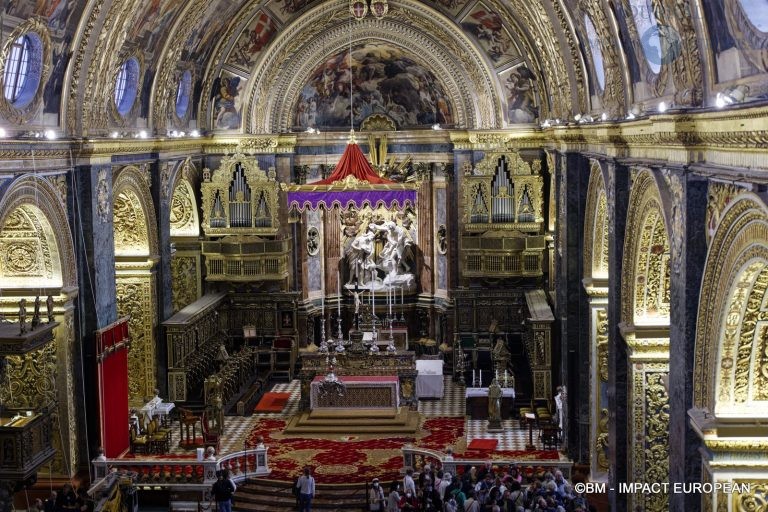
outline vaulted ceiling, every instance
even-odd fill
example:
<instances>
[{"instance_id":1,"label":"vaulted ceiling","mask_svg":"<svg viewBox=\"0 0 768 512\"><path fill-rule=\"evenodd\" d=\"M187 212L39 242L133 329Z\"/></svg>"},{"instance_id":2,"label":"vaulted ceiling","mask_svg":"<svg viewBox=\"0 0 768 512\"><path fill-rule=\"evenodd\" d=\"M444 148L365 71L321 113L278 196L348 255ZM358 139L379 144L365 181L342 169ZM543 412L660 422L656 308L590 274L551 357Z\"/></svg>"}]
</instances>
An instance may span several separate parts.
<instances>
[{"instance_id":1,"label":"vaulted ceiling","mask_svg":"<svg viewBox=\"0 0 768 512\"><path fill-rule=\"evenodd\" d=\"M690 108L714 105L720 92L732 102L764 97L768 90L765 74L768 69L768 22L757 1L745 0L482 0L388 1L388 13L379 20L370 13L359 22L352 17L349 0L9 0L3 12L4 56L15 33L35 15L46 19L51 43L51 70L45 86L43 111L26 123L50 125L54 118L69 135L103 136L118 128L147 128L161 135L172 129L230 130L251 133L281 133L320 119L330 124L355 107L337 108L346 68L354 67L355 98L402 107L417 100L399 92L398 83L420 97L419 104L434 109L433 115L401 113L400 128L433 121L462 128L494 129L580 114L617 119L656 108L659 103ZM114 109L115 80L122 63L132 56L140 65L137 107L127 116ZM175 109L180 79L187 70L192 76L191 108L184 112ZM360 106L354 114L360 118L367 113Z\"/></svg>"}]
</instances>

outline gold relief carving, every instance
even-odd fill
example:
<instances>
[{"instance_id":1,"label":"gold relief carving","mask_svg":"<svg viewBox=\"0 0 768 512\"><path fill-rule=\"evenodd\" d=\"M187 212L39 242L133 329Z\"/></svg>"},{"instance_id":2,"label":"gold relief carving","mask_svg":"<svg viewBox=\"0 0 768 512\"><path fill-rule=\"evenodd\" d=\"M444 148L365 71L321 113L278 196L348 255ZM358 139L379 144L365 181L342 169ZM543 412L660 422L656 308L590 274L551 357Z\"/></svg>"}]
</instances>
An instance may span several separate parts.
<instances>
[{"instance_id":1,"label":"gold relief carving","mask_svg":"<svg viewBox=\"0 0 768 512\"><path fill-rule=\"evenodd\" d=\"M198 296L198 272L197 257L193 256L184 256L174 255L171 261L172 291L173 292L172 305L174 313L197 300Z\"/></svg>"},{"instance_id":2,"label":"gold relief carving","mask_svg":"<svg viewBox=\"0 0 768 512\"><path fill-rule=\"evenodd\" d=\"M102 223L107 222L110 214L109 187L107 180L107 169L98 170L96 191L97 205L97 214Z\"/></svg>"},{"instance_id":3,"label":"gold relief carving","mask_svg":"<svg viewBox=\"0 0 768 512\"><path fill-rule=\"evenodd\" d=\"M105 0L95 0L87 17L87 21L83 24L76 42L72 45L75 50L70 58L71 78L68 88L68 94L66 112L66 118L67 132L71 134L78 134L78 128L82 126L82 120L79 115L80 109L83 105L80 99L81 74L86 60L85 55L92 42L91 36L101 14L101 10ZM62 104L64 99L62 96Z\"/></svg>"},{"instance_id":4,"label":"gold relief carving","mask_svg":"<svg viewBox=\"0 0 768 512\"><path fill-rule=\"evenodd\" d=\"M709 181L708 190L708 198L706 214L706 223L707 229L706 233L708 246L710 244L720 222L723 213L725 209L744 189L734 184L729 184Z\"/></svg>"},{"instance_id":5,"label":"gold relief carving","mask_svg":"<svg viewBox=\"0 0 768 512\"><path fill-rule=\"evenodd\" d=\"M273 152L278 146L278 137L248 137L250 138L240 139L236 148L236 153L243 153L252 154L264 152Z\"/></svg>"},{"instance_id":6,"label":"gold relief carving","mask_svg":"<svg viewBox=\"0 0 768 512\"><path fill-rule=\"evenodd\" d=\"M598 376L602 382L608 382L608 317L606 308L601 308L596 311L596 344L597 350Z\"/></svg>"},{"instance_id":7,"label":"gold relief carving","mask_svg":"<svg viewBox=\"0 0 768 512\"><path fill-rule=\"evenodd\" d=\"M768 50L765 43L766 39L766 35L763 29L757 28L745 11L743 3L738 0L725 0L724 4L727 23L734 40L741 50L741 54L749 63L762 72L768 72Z\"/></svg>"},{"instance_id":8,"label":"gold relief carving","mask_svg":"<svg viewBox=\"0 0 768 512\"><path fill-rule=\"evenodd\" d=\"M191 235L193 236L197 235L196 216L196 207L194 201L194 194L189 183L182 179L175 188L171 202L170 213L170 222L171 234L175 236Z\"/></svg>"},{"instance_id":9,"label":"gold relief carving","mask_svg":"<svg viewBox=\"0 0 768 512\"><path fill-rule=\"evenodd\" d=\"M413 397L414 387L414 383L412 379L402 379L402 385L401 389L402 395L405 399L409 399Z\"/></svg>"},{"instance_id":10,"label":"gold relief carving","mask_svg":"<svg viewBox=\"0 0 768 512\"><path fill-rule=\"evenodd\" d=\"M745 493L737 492L732 493L731 498L734 512L768 512L768 480L740 480L733 480L733 484L737 484L739 488L743 485L749 488L749 492Z\"/></svg>"},{"instance_id":11,"label":"gold relief carving","mask_svg":"<svg viewBox=\"0 0 768 512\"><path fill-rule=\"evenodd\" d=\"M600 163L596 160L592 159L587 195L584 240L584 253L583 257L585 272L585 277L608 277L608 242L609 238L607 212L607 198Z\"/></svg>"},{"instance_id":12,"label":"gold relief carving","mask_svg":"<svg viewBox=\"0 0 768 512\"><path fill-rule=\"evenodd\" d=\"M760 346L764 344L765 328L758 329L758 320L768 284L768 266L763 266L752 285L747 298L740 327L740 333L737 339L736 361L734 375L733 398L737 404L747 402L751 384L757 392L761 381L765 382L766 378L761 375L761 361L764 357L762 353L758 353L755 363L754 374L752 378L752 359L754 345Z\"/></svg>"},{"instance_id":13,"label":"gold relief carving","mask_svg":"<svg viewBox=\"0 0 768 512\"><path fill-rule=\"evenodd\" d=\"M653 71L649 65L642 44L642 36L639 32L632 14L632 7L629 0L620 0L625 17L625 24L629 35L629 39L637 56L636 60L641 69L641 73L646 83L650 84L655 95L659 96L663 95L667 87L669 74L669 62L672 58L661 58L660 67L658 74ZM651 0L652 15L658 20L663 20L663 11L662 0Z\"/></svg>"},{"instance_id":14,"label":"gold relief carving","mask_svg":"<svg viewBox=\"0 0 768 512\"><path fill-rule=\"evenodd\" d=\"M67 202L67 182L66 175L62 174L51 176L46 178L49 182L56 193L61 204L61 206L66 208Z\"/></svg>"},{"instance_id":15,"label":"gold relief carving","mask_svg":"<svg viewBox=\"0 0 768 512\"><path fill-rule=\"evenodd\" d=\"M768 212L762 200L751 193L746 191L739 194L724 211L712 238L702 281L696 335L694 367L694 406L717 412L720 407L731 405L733 389L733 376L737 359L736 346L739 340L742 320L742 312L746 307L752 284L768 259Z\"/></svg>"},{"instance_id":16,"label":"gold relief carving","mask_svg":"<svg viewBox=\"0 0 768 512\"><path fill-rule=\"evenodd\" d=\"M163 165L161 165L161 174L160 189L161 197L164 201L168 199L169 193L170 180L173 168L173 162L167 162Z\"/></svg>"},{"instance_id":17,"label":"gold relief carving","mask_svg":"<svg viewBox=\"0 0 768 512\"><path fill-rule=\"evenodd\" d=\"M76 400L74 380L75 378L74 368L75 340L73 316L72 310L65 313L64 322L64 337L61 348L66 352L66 367L62 373L66 383L64 388L66 393L66 398L59 402L66 407L65 414L59 415L67 418L68 442L68 455L70 466L74 468L78 467L78 438Z\"/></svg>"},{"instance_id":18,"label":"gold relief carving","mask_svg":"<svg viewBox=\"0 0 768 512\"><path fill-rule=\"evenodd\" d=\"M116 253L148 253L147 240L148 240L147 223L142 206L135 194L129 192L125 192L117 195L114 200L114 238Z\"/></svg>"},{"instance_id":19,"label":"gold relief carving","mask_svg":"<svg viewBox=\"0 0 768 512\"><path fill-rule=\"evenodd\" d=\"M0 95L0 114L9 121L16 124L23 124L33 120L40 110L43 104L43 91L51 70L51 57L52 45L47 20L41 17L35 17L27 20L18 25L8 37L0 50L0 90L5 90L5 79L11 75L6 73L6 64L10 61L11 51L14 44L22 35L33 33L37 35L37 42L41 47L42 63L39 71L40 81L31 101L23 106L18 106L7 99L5 94Z\"/></svg>"},{"instance_id":20,"label":"gold relief carving","mask_svg":"<svg viewBox=\"0 0 768 512\"><path fill-rule=\"evenodd\" d=\"M33 242L21 241L10 241L2 244L3 271L7 275L26 275L41 276L41 267L38 255L40 251Z\"/></svg>"},{"instance_id":21,"label":"gold relief carving","mask_svg":"<svg viewBox=\"0 0 768 512\"><path fill-rule=\"evenodd\" d=\"M599 90L599 84L597 87L604 107L608 109L612 116L615 117L621 114L626 104L622 71L624 66L617 51L617 46L601 3L595 2L583 2L583 6L593 23L598 36L600 49L604 60L605 86L604 90ZM583 26L583 17L579 17L576 22ZM592 59L591 52L586 52L587 58ZM582 33L587 34L586 28L582 27Z\"/></svg>"},{"instance_id":22,"label":"gold relief carving","mask_svg":"<svg viewBox=\"0 0 768 512\"><path fill-rule=\"evenodd\" d=\"M0 388L0 399L4 405L17 408L34 410L57 403L55 382L57 365L56 358L56 343L50 343L40 349L23 355L7 355L6 377L7 381Z\"/></svg>"},{"instance_id":23,"label":"gold relief carving","mask_svg":"<svg viewBox=\"0 0 768 512\"><path fill-rule=\"evenodd\" d=\"M667 377L667 363L635 363L632 369L633 373L631 395L632 404L631 463L633 481L647 483L658 483L667 482L669 477L669 399L664 382ZM668 493L650 493L646 495L635 495L633 504L643 510L656 511L668 511Z\"/></svg>"},{"instance_id":24,"label":"gold relief carving","mask_svg":"<svg viewBox=\"0 0 768 512\"><path fill-rule=\"evenodd\" d=\"M598 420L596 446L598 468L604 472L609 470L610 462L608 457L609 447L609 416L608 409L602 408L599 412L600 416Z\"/></svg>"},{"instance_id":25,"label":"gold relief carving","mask_svg":"<svg viewBox=\"0 0 768 512\"><path fill-rule=\"evenodd\" d=\"M663 23L669 23L677 32L681 39L681 56L671 59L672 75L675 85L675 105L700 106L703 99L703 86L702 57L699 51L699 45L696 28L693 21L697 18L696 12L690 0L662 0L664 7L664 13L661 19Z\"/></svg>"},{"instance_id":26,"label":"gold relief carving","mask_svg":"<svg viewBox=\"0 0 768 512\"><path fill-rule=\"evenodd\" d=\"M130 316L129 323L129 333L131 340L131 348L128 359L129 383L129 399L132 404L143 402L145 396L153 396L155 387L155 355L154 330L155 320L152 278L149 274L146 278L118 277L116 282L118 312L119 316Z\"/></svg>"}]
</instances>

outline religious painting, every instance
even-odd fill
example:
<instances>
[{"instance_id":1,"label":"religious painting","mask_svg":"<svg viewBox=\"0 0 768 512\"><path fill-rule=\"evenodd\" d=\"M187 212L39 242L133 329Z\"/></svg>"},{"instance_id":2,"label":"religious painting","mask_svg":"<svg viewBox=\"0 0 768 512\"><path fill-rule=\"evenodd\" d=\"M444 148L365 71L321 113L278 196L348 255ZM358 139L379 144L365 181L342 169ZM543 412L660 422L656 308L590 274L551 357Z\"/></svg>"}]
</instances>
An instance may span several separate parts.
<instances>
[{"instance_id":1,"label":"religious painting","mask_svg":"<svg viewBox=\"0 0 768 512\"><path fill-rule=\"evenodd\" d=\"M75 13L82 13L85 6L85 0L11 0L5 8L5 13L21 19L25 19L34 16L40 16L48 19L49 27L54 34L65 32L72 21L75 26L77 24L77 18L71 21L71 15ZM75 27L73 25L69 32L73 32Z\"/></svg>"},{"instance_id":2,"label":"religious painting","mask_svg":"<svg viewBox=\"0 0 768 512\"><path fill-rule=\"evenodd\" d=\"M215 79L212 90L213 114L213 125L215 129L227 130L240 128L241 124L242 101L243 101L242 95L246 84L246 80L230 72L223 71L219 78Z\"/></svg>"},{"instance_id":3,"label":"religious painting","mask_svg":"<svg viewBox=\"0 0 768 512\"><path fill-rule=\"evenodd\" d=\"M462 28L473 35L483 49L487 53L494 65L501 65L519 57L519 54L510 36L504 27L500 16L486 7L481 3L477 3L467 14L461 22Z\"/></svg>"},{"instance_id":4,"label":"religious painting","mask_svg":"<svg viewBox=\"0 0 768 512\"><path fill-rule=\"evenodd\" d=\"M281 329L293 329L294 325L294 319L292 311L282 311L280 314L280 325Z\"/></svg>"},{"instance_id":5,"label":"religious painting","mask_svg":"<svg viewBox=\"0 0 768 512\"><path fill-rule=\"evenodd\" d=\"M213 0L207 3L202 19L202 22L193 29L185 45L181 60L202 63L208 62L210 55L229 23L233 18L240 6L239 2L224 0Z\"/></svg>"},{"instance_id":6,"label":"religious painting","mask_svg":"<svg viewBox=\"0 0 768 512\"><path fill-rule=\"evenodd\" d=\"M170 33L169 29L172 25L177 14L186 3L186 0L150 0L135 19L128 32L128 40L138 45L148 53L152 53L163 46L164 39Z\"/></svg>"},{"instance_id":7,"label":"religious painting","mask_svg":"<svg viewBox=\"0 0 768 512\"><path fill-rule=\"evenodd\" d=\"M276 22L264 11L259 11L245 30L240 35L233 46L227 59L226 64L238 67L246 71L250 71L254 66L258 58L262 51L273 38L277 30Z\"/></svg>"},{"instance_id":8,"label":"religious painting","mask_svg":"<svg viewBox=\"0 0 768 512\"><path fill-rule=\"evenodd\" d=\"M536 101L534 75L526 66L520 65L499 75L504 88L507 105L507 122L510 124L531 123L535 122L538 117L538 109Z\"/></svg>"},{"instance_id":9,"label":"religious painting","mask_svg":"<svg viewBox=\"0 0 768 512\"><path fill-rule=\"evenodd\" d=\"M443 125L454 125L453 111L444 89L434 73L414 56L407 56L402 49L386 43L368 43L354 48L351 55L351 66L349 51L345 50L330 57L313 71L301 94L295 109L294 126L303 129L310 127L329 129L349 129L351 120L357 129L361 122L373 114L383 114L391 118L399 129L405 129L431 126L436 123Z\"/></svg>"},{"instance_id":10,"label":"religious painting","mask_svg":"<svg viewBox=\"0 0 768 512\"><path fill-rule=\"evenodd\" d=\"M293 16L295 14L301 11L314 2L314 0L273 0L270 4L271 10L280 16L282 21Z\"/></svg>"},{"instance_id":11,"label":"religious painting","mask_svg":"<svg viewBox=\"0 0 768 512\"><path fill-rule=\"evenodd\" d=\"M464 7L467 3L467 0L434 0L433 4L438 7L443 9L449 12L452 16L456 16Z\"/></svg>"}]
</instances>

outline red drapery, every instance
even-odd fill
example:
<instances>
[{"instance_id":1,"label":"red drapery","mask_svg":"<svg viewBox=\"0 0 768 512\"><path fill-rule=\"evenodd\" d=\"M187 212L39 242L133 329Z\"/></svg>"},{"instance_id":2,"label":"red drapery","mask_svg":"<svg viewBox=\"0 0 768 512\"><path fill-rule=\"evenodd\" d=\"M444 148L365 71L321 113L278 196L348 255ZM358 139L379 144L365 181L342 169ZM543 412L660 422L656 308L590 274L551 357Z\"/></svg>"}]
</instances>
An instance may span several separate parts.
<instances>
[{"instance_id":1,"label":"red drapery","mask_svg":"<svg viewBox=\"0 0 768 512\"><path fill-rule=\"evenodd\" d=\"M352 176L361 181L366 181L373 184L392 184L393 182L377 175L357 144L353 143L349 143L334 171L329 177L313 184L328 185L338 181L342 181L348 176Z\"/></svg>"},{"instance_id":2,"label":"red drapery","mask_svg":"<svg viewBox=\"0 0 768 512\"><path fill-rule=\"evenodd\" d=\"M128 339L128 318L124 318L115 323L95 332L97 360L101 442L107 458L118 457L128 450L129 446L128 365L128 352L126 343Z\"/></svg>"}]
</instances>

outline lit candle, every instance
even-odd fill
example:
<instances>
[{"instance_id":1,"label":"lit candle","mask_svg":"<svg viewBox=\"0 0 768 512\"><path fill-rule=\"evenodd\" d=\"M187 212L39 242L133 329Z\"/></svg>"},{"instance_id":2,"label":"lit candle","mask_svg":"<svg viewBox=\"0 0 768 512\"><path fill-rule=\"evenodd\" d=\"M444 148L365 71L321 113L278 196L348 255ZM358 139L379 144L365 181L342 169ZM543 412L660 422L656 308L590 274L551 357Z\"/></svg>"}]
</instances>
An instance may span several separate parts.
<instances>
[{"instance_id":1,"label":"lit candle","mask_svg":"<svg viewBox=\"0 0 768 512\"><path fill-rule=\"evenodd\" d=\"M340 280L340 272L337 272L338 280L337 284L338 302L338 310L339 322L341 319L341 301Z\"/></svg>"},{"instance_id":2,"label":"lit candle","mask_svg":"<svg viewBox=\"0 0 768 512\"><path fill-rule=\"evenodd\" d=\"M472 373L472 383L474 386L475 380L475 371L473 368Z\"/></svg>"},{"instance_id":3,"label":"lit candle","mask_svg":"<svg viewBox=\"0 0 768 512\"><path fill-rule=\"evenodd\" d=\"M480 387L483 387L482 382L483 382L482 375L482 369L480 369L479 372L479 377Z\"/></svg>"},{"instance_id":4,"label":"lit candle","mask_svg":"<svg viewBox=\"0 0 768 512\"><path fill-rule=\"evenodd\" d=\"M505 387L507 387L507 383L508 379L507 375L507 371L505 368L504 373L504 379Z\"/></svg>"},{"instance_id":5,"label":"lit candle","mask_svg":"<svg viewBox=\"0 0 768 512\"><path fill-rule=\"evenodd\" d=\"M393 293L391 283L389 289L389 294L388 294L390 298L389 303L389 314L391 317L392 309L392 302L391 297Z\"/></svg>"},{"instance_id":6,"label":"lit candle","mask_svg":"<svg viewBox=\"0 0 768 512\"><path fill-rule=\"evenodd\" d=\"M498 380L498 370L495 370L495 379Z\"/></svg>"},{"instance_id":7,"label":"lit candle","mask_svg":"<svg viewBox=\"0 0 768 512\"><path fill-rule=\"evenodd\" d=\"M404 306L404 290L402 286L400 287L401 293L401 306Z\"/></svg>"}]
</instances>

